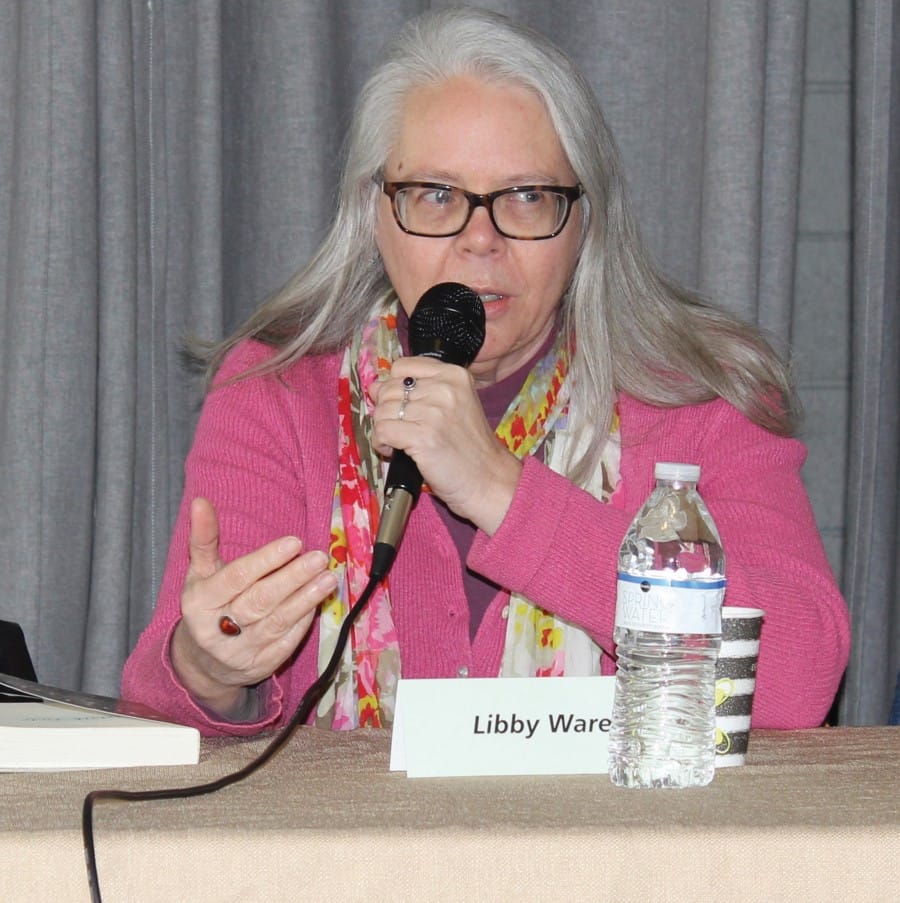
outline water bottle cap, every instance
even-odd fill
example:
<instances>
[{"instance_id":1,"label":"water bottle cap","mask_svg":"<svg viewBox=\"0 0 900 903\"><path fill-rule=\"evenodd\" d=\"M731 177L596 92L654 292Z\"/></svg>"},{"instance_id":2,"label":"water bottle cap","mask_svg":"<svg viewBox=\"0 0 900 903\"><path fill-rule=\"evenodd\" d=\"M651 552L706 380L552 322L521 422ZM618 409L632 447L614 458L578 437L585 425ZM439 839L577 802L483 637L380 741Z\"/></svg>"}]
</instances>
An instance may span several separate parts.
<instances>
[{"instance_id":1,"label":"water bottle cap","mask_svg":"<svg viewBox=\"0 0 900 903\"><path fill-rule=\"evenodd\" d=\"M683 463L665 462L658 462L655 466L655 478L658 480L666 480L695 483L699 481L701 470L699 465Z\"/></svg>"}]
</instances>

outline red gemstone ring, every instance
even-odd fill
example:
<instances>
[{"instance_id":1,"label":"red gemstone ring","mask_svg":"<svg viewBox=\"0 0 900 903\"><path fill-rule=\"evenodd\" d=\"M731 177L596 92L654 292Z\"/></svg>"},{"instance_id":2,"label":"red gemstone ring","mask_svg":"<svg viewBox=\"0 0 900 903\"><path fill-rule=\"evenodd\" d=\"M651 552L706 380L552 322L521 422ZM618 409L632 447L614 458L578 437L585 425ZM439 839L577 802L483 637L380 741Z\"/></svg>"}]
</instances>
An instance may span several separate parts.
<instances>
[{"instance_id":1,"label":"red gemstone ring","mask_svg":"<svg viewBox=\"0 0 900 903\"><path fill-rule=\"evenodd\" d=\"M232 637L238 636L242 633L242 629L238 623L228 615L223 615L219 621L219 628L222 634Z\"/></svg>"}]
</instances>

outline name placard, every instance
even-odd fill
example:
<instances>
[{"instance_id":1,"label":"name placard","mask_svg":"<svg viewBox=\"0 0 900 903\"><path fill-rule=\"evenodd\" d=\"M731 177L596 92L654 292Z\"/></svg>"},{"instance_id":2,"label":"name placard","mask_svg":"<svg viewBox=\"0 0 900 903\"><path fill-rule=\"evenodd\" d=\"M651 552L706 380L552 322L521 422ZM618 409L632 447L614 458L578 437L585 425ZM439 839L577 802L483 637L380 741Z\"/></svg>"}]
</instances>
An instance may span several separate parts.
<instances>
[{"instance_id":1,"label":"name placard","mask_svg":"<svg viewBox=\"0 0 900 903\"><path fill-rule=\"evenodd\" d=\"M607 753L615 677L558 677L550 678L520 678L399 680L391 752L391 770L405 770L408 777L549 774L596 774L608 772Z\"/></svg>"}]
</instances>

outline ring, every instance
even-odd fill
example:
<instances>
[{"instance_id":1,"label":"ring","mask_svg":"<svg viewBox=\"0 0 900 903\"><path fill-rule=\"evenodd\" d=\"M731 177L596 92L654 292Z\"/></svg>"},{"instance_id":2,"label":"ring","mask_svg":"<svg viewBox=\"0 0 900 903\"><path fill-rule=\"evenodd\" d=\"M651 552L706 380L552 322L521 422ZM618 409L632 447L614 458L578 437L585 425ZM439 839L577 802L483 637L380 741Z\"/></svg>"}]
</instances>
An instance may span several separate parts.
<instances>
[{"instance_id":1,"label":"ring","mask_svg":"<svg viewBox=\"0 0 900 903\"><path fill-rule=\"evenodd\" d=\"M219 621L219 628L221 633L232 638L238 636L242 633L242 629L238 623L228 615L223 615Z\"/></svg>"},{"instance_id":2,"label":"ring","mask_svg":"<svg viewBox=\"0 0 900 903\"><path fill-rule=\"evenodd\" d=\"M408 376L403 379L403 398L396 419L403 420L405 416L405 409L410 399L410 395L416 384L416 378L412 376Z\"/></svg>"}]
</instances>

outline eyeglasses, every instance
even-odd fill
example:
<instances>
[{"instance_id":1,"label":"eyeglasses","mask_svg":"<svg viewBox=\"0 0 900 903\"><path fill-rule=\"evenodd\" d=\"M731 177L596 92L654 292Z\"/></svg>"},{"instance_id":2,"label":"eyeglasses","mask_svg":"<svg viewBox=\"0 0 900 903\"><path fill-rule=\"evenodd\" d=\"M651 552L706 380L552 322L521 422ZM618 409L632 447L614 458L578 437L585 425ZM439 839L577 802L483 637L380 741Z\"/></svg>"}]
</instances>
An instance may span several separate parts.
<instances>
[{"instance_id":1,"label":"eyeglasses","mask_svg":"<svg viewBox=\"0 0 900 903\"><path fill-rule=\"evenodd\" d=\"M454 186L422 181L389 182L376 177L383 191L390 199L394 217L399 227L409 234L425 237L449 237L460 233L465 229L476 207L485 206L495 230L504 237L520 240L541 240L554 237L562 231L568 219L572 204L583 195L582 185L571 187L544 185L535 185L511 187L486 194L476 194Z\"/></svg>"}]
</instances>

